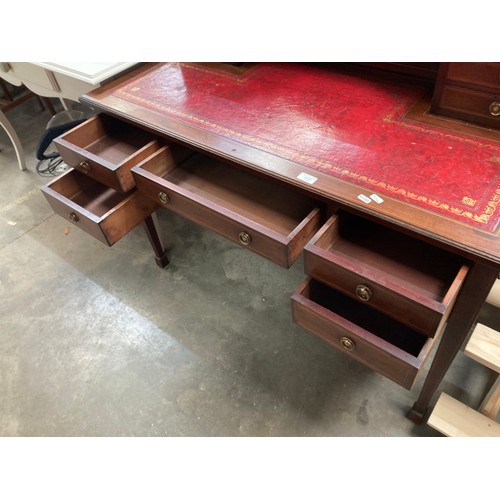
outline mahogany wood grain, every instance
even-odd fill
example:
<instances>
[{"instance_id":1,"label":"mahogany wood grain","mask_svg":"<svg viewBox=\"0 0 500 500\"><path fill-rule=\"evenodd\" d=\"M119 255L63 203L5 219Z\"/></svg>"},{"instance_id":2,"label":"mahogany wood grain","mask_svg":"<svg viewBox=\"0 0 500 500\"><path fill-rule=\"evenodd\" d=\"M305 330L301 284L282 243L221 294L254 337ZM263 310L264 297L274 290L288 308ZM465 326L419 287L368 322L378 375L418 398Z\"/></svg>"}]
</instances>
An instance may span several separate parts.
<instances>
[{"instance_id":1,"label":"mahogany wood grain","mask_svg":"<svg viewBox=\"0 0 500 500\"><path fill-rule=\"evenodd\" d=\"M306 274L359 300L356 291L358 285L367 286L372 293L371 299L363 303L380 311L428 336L433 336L441 324L446 320L467 272L467 268L461 259L442 250L363 219L341 212L331 218L304 248L304 268Z\"/></svg>"},{"instance_id":2,"label":"mahogany wood grain","mask_svg":"<svg viewBox=\"0 0 500 500\"><path fill-rule=\"evenodd\" d=\"M440 96L439 105L442 114L460 119L467 119L487 126L496 128L500 127L500 116L491 116L489 109L490 105L494 102L500 102L500 90L495 93L486 93L481 91L445 85Z\"/></svg>"},{"instance_id":3,"label":"mahogany wood grain","mask_svg":"<svg viewBox=\"0 0 500 500\"><path fill-rule=\"evenodd\" d=\"M282 186L275 186L245 172L231 168L211 158L196 154L180 165L174 164L168 156L166 149L162 149L132 169L138 189L153 200L159 200L159 192L166 193L169 201L162 206L222 235L239 244L239 233L244 232L250 236L250 242L245 248L260 254L287 268L298 258L305 243L320 226L320 211L315 205L315 201L291 191Z\"/></svg>"},{"instance_id":4,"label":"mahogany wood grain","mask_svg":"<svg viewBox=\"0 0 500 500\"><path fill-rule=\"evenodd\" d=\"M492 116L489 111L489 105L493 102L500 102L500 63L479 62L475 63L441 63L433 95L431 109L433 113L471 122L487 127L500 129L500 117Z\"/></svg>"},{"instance_id":5,"label":"mahogany wood grain","mask_svg":"<svg viewBox=\"0 0 500 500\"><path fill-rule=\"evenodd\" d=\"M157 265L162 268L166 267L169 263L168 255L161 237L160 234L156 213L157 212L153 212L150 216L146 217L143 223L146 234L155 253L155 260Z\"/></svg>"},{"instance_id":6,"label":"mahogany wood grain","mask_svg":"<svg viewBox=\"0 0 500 500\"><path fill-rule=\"evenodd\" d=\"M439 68L439 62L394 62L390 63L384 62L370 62L368 63L356 63L354 64L369 68L373 68L384 71L385 73L392 72L406 76L410 76L422 78L432 82L436 79Z\"/></svg>"},{"instance_id":7,"label":"mahogany wood grain","mask_svg":"<svg viewBox=\"0 0 500 500\"><path fill-rule=\"evenodd\" d=\"M349 182L306 167L298 162L285 159L252 146L219 135L121 99L112 94L129 80L155 68L162 63L149 63L137 70L81 98L82 102L121 120L155 134L164 140L182 145L268 178L285 184L306 194L327 205L329 215L340 208L365 217L415 239L426 242L470 261L472 265L448 319L448 323L419 397L408 417L419 424L434 393L468 333L500 268L500 225L490 233L453 219L388 196L384 196L384 203L367 205L358 199L358 195L370 196L371 192ZM472 136L498 140L497 132L475 126L450 118L434 116L430 113L424 113L423 121L445 129L468 133ZM316 177L314 184L305 184L298 177L302 172ZM156 183L153 173L145 172L144 177Z\"/></svg>"},{"instance_id":8,"label":"mahogany wood grain","mask_svg":"<svg viewBox=\"0 0 500 500\"><path fill-rule=\"evenodd\" d=\"M488 88L496 92L500 92L500 63L496 62L466 63L455 62L446 64L446 79L451 80L457 83L460 82L462 85L477 88L478 86Z\"/></svg>"},{"instance_id":9,"label":"mahogany wood grain","mask_svg":"<svg viewBox=\"0 0 500 500\"><path fill-rule=\"evenodd\" d=\"M120 193L99 183L72 169L42 188L43 193L55 212L100 241L110 246L115 243L139 224L157 208L155 203L140 194L137 190L127 193Z\"/></svg>"},{"instance_id":10,"label":"mahogany wood grain","mask_svg":"<svg viewBox=\"0 0 500 500\"><path fill-rule=\"evenodd\" d=\"M466 134L474 138L483 139L500 142L500 130L483 127L474 123L461 120L438 114L434 114L431 109L431 95L425 95L415 103L403 116L408 119L437 127L437 128Z\"/></svg>"},{"instance_id":11,"label":"mahogany wood grain","mask_svg":"<svg viewBox=\"0 0 500 500\"><path fill-rule=\"evenodd\" d=\"M108 117L97 115L62 135L54 140L56 146L66 164L107 185L107 186L122 192L127 192L135 186L130 170L133 166L159 148L158 142L153 135L136 128L128 126ZM82 162L86 162L87 166L83 171Z\"/></svg>"},{"instance_id":12,"label":"mahogany wood grain","mask_svg":"<svg viewBox=\"0 0 500 500\"><path fill-rule=\"evenodd\" d=\"M282 186L263 181L259 178L229 167L214 159L198 155L183 164L181 168L177 168L166 175L164 179L174 184L180 188L203 197L212 202L252 220L284 236L288 236L314 207L314 201L308 198L294 194Z\"/></svg>"},{"instance_id":13,"label":"mahogany wood grain","mask_svg":"<svg viewBox=\"0 0 500 500\"><path fill-rule=\"evenodd\" d=\"M292 296L292 312L294 321L307 330L321 338L329 344L397 383L408 389L411 388L433 345L434 339L430 339L403 325L395 322L383 315L358 303L314 280L306 279ZM341 342L342 337L348 337L354 344L353 351L346 351Z\"/></svg>"}]
</instances>

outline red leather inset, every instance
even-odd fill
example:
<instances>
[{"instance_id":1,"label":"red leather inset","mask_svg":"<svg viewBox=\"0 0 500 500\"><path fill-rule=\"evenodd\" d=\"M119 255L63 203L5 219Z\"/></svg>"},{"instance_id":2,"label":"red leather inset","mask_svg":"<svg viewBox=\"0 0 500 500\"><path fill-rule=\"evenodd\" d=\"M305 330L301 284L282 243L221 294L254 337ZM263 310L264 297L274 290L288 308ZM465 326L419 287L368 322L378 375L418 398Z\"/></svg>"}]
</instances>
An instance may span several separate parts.
<instances>
[{"instance_id":1,"label":"red leather inset","mask_svg":"<svg viewBox=\"0 0 500 500\"><path fill-rule=\"evenodd\" d=\"M500 217L500 144L445 130L406 119L402 116L422 95L421 88L372 80L312 65L281 63L262 63L239 75L225 73L194 64L180 63L167 63L127 83L113 92L115 96L176 119L368 188L382 195L387 194L489 231L494 231Z\"/></svg>"}]
</instances>

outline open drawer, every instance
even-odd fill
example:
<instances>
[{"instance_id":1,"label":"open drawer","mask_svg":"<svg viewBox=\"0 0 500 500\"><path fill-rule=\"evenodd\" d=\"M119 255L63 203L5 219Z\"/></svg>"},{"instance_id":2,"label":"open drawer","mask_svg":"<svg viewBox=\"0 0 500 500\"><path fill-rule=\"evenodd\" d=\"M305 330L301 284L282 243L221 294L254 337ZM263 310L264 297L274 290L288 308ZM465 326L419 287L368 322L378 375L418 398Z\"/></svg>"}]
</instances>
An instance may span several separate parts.
<instances>
[{"instance_id":1,"label":"open drawer","mask_svg":"<svg viewBox=\"0 0 500 500\"><path fill-rule=\"evenodd\" d=\"M337 349L341 350L370 368L408 389L412 386L432 348L435 339L427 337L412 329L376 311L317 281L306 279L292 296L292 310L294 322L316 335Z\"/></svg>"},{"instance_id":2,"label":"open drawer","mask_svg":"<svg viewBox=\"0 0 500 500\"><path fill-rule=\"evenodd\" d=\"M127 124L106 115L97 115L56 138L54 142L65 163L100 182L121 192L129 191L135 185L130 171L131 167L138 163L160 147L154 136L136 127Z\"/></svg>"},{"instance_id":3,"label":"open drawer","mask_svg":"<svg viewBox=\"0 0 500 500\"><path fill-rule=\"evenodd\" d=\"M41 189L53 209L57 213L99 240L111 246L124 236L158 208L156 204L142 195L135 189L128 193L120 193L97 182L73 169L71 169Z\"/></svg>"},{"instance_id":4,"label":"open drawer","mask_svg":"<svg viewBox=\"0 0 500 500\"><path fill-rule=\"evenodd\" d=\"M341 212L331 217L304 249L304 265L306 274L380 311L428 336L433 336L441 324L445 323L469 269L460 257L369 220L347 213Z\"/></svg>"},{"instance_id":5,"label":"open drawer","mask_svg":"<svg viewBox=\"0 0 500 500\"><path fill-rule=\"evenodd\" d=\"M255 252L286 268L290 266L302 252L304 245L320 227L320 213L315 201L288 188L201 154L195 154L183 163L176 162L167 147L160 149L132 170L138 190L165 207Z\"/></svg>"}]
</instances>

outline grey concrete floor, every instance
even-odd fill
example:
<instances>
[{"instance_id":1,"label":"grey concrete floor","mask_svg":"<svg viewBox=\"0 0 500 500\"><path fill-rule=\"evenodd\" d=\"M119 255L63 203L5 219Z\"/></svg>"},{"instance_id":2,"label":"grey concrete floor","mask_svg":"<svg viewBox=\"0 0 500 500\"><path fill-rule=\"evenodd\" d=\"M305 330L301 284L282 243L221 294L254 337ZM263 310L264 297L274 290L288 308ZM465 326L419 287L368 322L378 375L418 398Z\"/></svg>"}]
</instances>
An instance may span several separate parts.
<instances>
[{"instance_id":1,"label":"grey concrete floor","mask_svg":"<svg viewBox=\"0 0 500 500\"><path fill-rule=\"evenodd\" d=\"M404 416L419 394L423 376L409 392L335 350L291 322L290 296L304 277L301 259L287 271L163 209L158 214L162 235L168 247L171 264L165 269L158 268L142 227L138 227L110 249L53 213L39 189L51 179L36 174L34 149L51 116L32 99L7 113L28 152L28 171L20 172L12 145L2 129L0 135L0 436L441 436L427 425L415 425ZM443 390L472 406L478 405L493 379L492 372L459 353L434 398ZM499 321L492 309L483 313L484 321Z\"/></svg>"}]
</instances>

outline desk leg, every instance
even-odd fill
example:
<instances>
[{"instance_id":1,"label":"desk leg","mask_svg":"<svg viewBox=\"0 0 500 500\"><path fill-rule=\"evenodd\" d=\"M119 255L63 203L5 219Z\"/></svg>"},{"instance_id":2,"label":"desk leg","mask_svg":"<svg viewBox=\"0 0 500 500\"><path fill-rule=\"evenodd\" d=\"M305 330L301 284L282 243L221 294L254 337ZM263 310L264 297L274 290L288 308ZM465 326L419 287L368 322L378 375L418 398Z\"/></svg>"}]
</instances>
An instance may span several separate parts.
<instances>
[{"instance_id":1,"label":"desk leg","mask_svg":"<svg viewBox=\"0 0 500 500\"><path fill-rule=\"evenodd\" d=\"M475 263L469 272L460 292L454 307L448 319L448 323L444 331L418 399L408 413L406 417L418 424L422 423L429 404L435 392L475 323L478 315L498 275L498 271Z\"/></svg>"},{"instance_id":2,"label":"desk leg","mask_svg":"<svg viewBox=\"0 0 500 500\"><path fill-rule=\"evenodd\" d=\"M26 170L26 164L25 157L22 145L17 134L5 114L0 110L0 124L4 129L7 133L14 147L17 157L20 170Z\"/></svg>"},{"instance_id":3,"label":"desk leg","mask_svg":"<svg viewBox=\"0 0 500 500\"><path fill-rule=\"evenodd\" d=\"M158 266L163 268L167 266L169 262L168 256L158 230L158 225L156 213L154 212L151 216L147 217L144 221L144 227L149 240L154 250L155 254L155 259Z\"/></svg>"}]
</instances>

